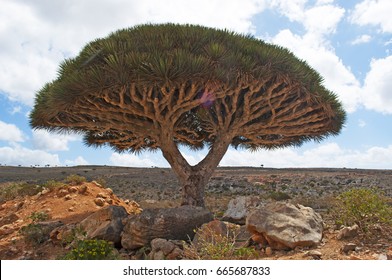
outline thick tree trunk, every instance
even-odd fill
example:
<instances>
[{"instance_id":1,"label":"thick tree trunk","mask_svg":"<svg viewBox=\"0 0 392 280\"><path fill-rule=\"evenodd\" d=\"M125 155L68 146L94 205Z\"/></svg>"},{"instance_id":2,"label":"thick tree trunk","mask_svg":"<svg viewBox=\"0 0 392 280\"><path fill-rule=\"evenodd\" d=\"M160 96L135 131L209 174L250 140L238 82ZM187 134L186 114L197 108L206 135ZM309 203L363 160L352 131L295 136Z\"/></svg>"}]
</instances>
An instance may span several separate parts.
<instances>
[{"instance_id":1,"label":"thick tree trunk","mask_svg":"<svg viewBox=\"0 0 392 280\"><path fill-rule=\"evenodd\" d=\"M228 134L223 137L217 137L214 143L205 158L195 166L190 166L189 164L182 155L178 148L172 140L171 134L167 130L166 135L162 133L161 138L161 144L162 142L161 150L164 157L168 161L177 177L179 180L182 190L182 200L181 205L190 205L194 206L205 207L204 197L205 191L205 187L228 148L232 139L232 137Z\"/></svg>"},{"instance_id":2,"label":"thick tree trunk","mask_svg":"<svg viewBox=\"0 0 392 280\"><path fill-rule=\"evenodd\" d=\"M181 205L190 205L194 206L205 207L204 197L205 193L205 187L208 182L209 178L207 178L195 172L191 172L193 173L187 178L181 182L182 194L182 198Z\"/></svg>"}]
</instances>

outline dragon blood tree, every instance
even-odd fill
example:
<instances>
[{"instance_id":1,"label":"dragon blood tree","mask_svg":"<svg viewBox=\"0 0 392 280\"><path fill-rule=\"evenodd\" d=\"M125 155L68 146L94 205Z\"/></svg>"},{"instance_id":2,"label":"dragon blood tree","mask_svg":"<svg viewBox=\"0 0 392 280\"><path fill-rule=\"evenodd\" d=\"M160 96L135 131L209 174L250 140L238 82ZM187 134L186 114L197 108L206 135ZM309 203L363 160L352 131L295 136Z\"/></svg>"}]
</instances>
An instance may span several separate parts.
<instances>
[{"instance_id":1,"label":"dragon blood tree","mask_svg":"<svg viewBox=\"0 0 392 280\"><path fill-rule=\"evenodd\" d=\"M308 140L321 140L330 135L338 135L345 121L345 112L334 94L323 86L323 80L317 72L286 49L251 37L227 31L191 25L164 24L160 25L142 25L112 33L106 38L96 40L86 45L77 57L62 62L57 79L47 84L38 92L30 119L32 128L64 132L75 132L83 134L85 143L91 146L109 145L117 151L134 153L159 149L178 177L182 190L182 204L204 206L204 188L215 169L230 146L254 151L258 149L271 149L299 145ZM208 153L197 165L191 166L180 153L179 146L186 146L196 150L208 146Z\"/></svg>"}]
</instances>

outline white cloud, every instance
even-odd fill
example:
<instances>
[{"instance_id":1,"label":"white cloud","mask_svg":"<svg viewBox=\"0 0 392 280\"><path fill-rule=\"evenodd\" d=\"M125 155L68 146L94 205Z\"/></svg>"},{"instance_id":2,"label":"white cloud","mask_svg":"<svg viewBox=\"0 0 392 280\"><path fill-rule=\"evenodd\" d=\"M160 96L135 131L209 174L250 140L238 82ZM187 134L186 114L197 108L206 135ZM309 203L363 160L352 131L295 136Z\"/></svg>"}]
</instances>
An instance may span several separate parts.
<instances>
[{"instance_id":1,"label":"white cloud","mask_svg":"<svg viewBox=\"0 0 392 280\"><path fill-rule=\"evenodd\" d=\"M68 151L69 149L68 145L70 141L77 141L81 139L80 136L73 134L60 134L49 132L45 130L38 129L32 131L33 135L32 141L35 148L42 150L49 151Z\"/></svg>"},{"instance_id":2,"label":"white cloud","mask_svg":"<svg viewBox=\"0 0 392 280\"><path fill-rule=\"evenodd\" d=\"M212 0L192 0L188 1L176 0L167 1L153 0L122 0L104 1L86 0L54 1L38 0L34 1L20 0L1 0L0 5L0 39L2 43L0 47L0 92L4 92L10 100L21 102L29 106L33 104L34 95L45 83L55 78L58 64L65 57L76 55L86 43L96 38L105 36L118 29L145 23L160 23L167 22L199 24L212 27L225 28L244 33L253 33L255 29L251 21L253 16L264 9L264 0L238 0L230 1Z\"/></svg>"},{"instance_id":3,"label":"white cloud","mask_svg":"<svg viewBox=\"0 0 392 280\"><path fill-rule=\"evenodd\" d=\"M351 16L351 22L355 23L362 26L366 25L370 25L379 26L382 32L387 33L392 33L392 22L391 18L392 10L392 1L388 0L365 0L360 3L356 5L353 12Z\"/></svg>"},{"instance_id":4,"label":"white cloud","mask_svg":"<svg viewBox=\"0 0 392 280\"><path fill-rule=\"evenodd\" d=\"M20 106L14 106L10 112L11 115L15 115L15 114L23 112L22 111L22 107Z\"/></svg>"},{"instance_id":5,"label":"white cloud","mask_svg":"<svg viewBox=\"0 0 392 280\"><path fill-rule=\"evenodd\" d=\"M325 86L337 94L348 112L353 112L357 108L361 101L360 88L360 84L359 82L351 71L335 53L332 49L328 48L323 42L319 40L311 33L306 33L305 35L301 36L293 34L290 30L286 29L279 32L272 40L272 42L286 47L292 51L298 57L305 60L315 69L321 74L325 81Z\"/></svg>"},{"instance_id":6,"label":"white cloud","mask_svg":"<svg viewBox=\"0 0 392 280\"><path fill-rule=\"evenodd\" d=\"M112 153L109 160L112 164L118 166L139 167L148 167L155 166L157 165L154 160L147 157L139 157L133 154L126 154Z\"/></svg>"},{"instance_id":7,"label":"white cloud","mask_svg":"<svg viewBox=\"0 0 392 280\"><path fill-rule=\"evenodd\" d=\"M332 4L333 1L326 0L322 1L318 1L312 6L307 6L307 0L295 0L291 1L283 0L274 0L269 3L271 8L276 9L283 15L287 17L291 21L295 21L301 23L307 31L316 34L323 35L335 32L337 24L340 22L345 12L343 8Z\"/></svg>"},{"instance_id":8,"label":"white cloud","mask_svg":"<svg viewBox=\"0 0 392 280\"><path fill-rule=\"evenodd\" d=\"M271 151L265 150L252 153L242 150L229 149L219 165L224 166L259 166L262 164L266 167L284 168L287 167L337 167L341 168L345 167L352 168L392 168L392 145L385 147L371 147L364 151L345 149L341 148L337 143L327 143L302 152L298 149L290 148L282 149Z\"/></svg>"},{"instance_id":9,"label":"white cloud","mask_svg":"<svg viewBox=\"0 0 392 280\"><path fill-rule=\"evenodd\" d=\"M15 125L6 123L0 120L0 141L15 142L24 142L26 138L26 137L22 131Z\"/></svg>"},{"instance_id":10,"label":"white cloud","mask_svg":"<svg viewBox=\"0 0 392 280\"><path fill-rule=\"evenodd\" d=\"M374 110L383 113L392 114L392 96L391 92L392 86L392 55L384 58L378 59L373 59L370 65L371 69L369 71L366 76L362 94L364 106L368 109Z\"/></svg>"},{"instance_id":11,"label":"white cloud","mask_svg":"<svg viewBox=\"0 0 392 280\"><path fill-rule=\"evenodd\" d=\"M0 163L8 165L21 165L26 166L35 165L39 165L43 166L47 164L52 165L50 166L60 165L60 161L57 154L51 154L43 151L37 150L33 150L22 147L18 145L13 146L15 147L0 147Z\"/></svg>"},{"instance_id":12,"label":"white cloud","mask_svg":"<svg viewBox=\"0 0 392 280\"><path fill-rule=\"evenodd\" d=\"M360 119L358 121L358 126L362 128L366 126L367 124L364 120Z\"/></svg>"},{"instance_id":13,"label":"white cloud","mask_svg":"<svg viewBox=\"0 0 392 280\"><path fill-rule=\"evenodd\" d=\"M359 36L351 42L352 45L356 45L370 42L372 38L370 35L365 34L360 36Z\"/></svg>"},{"instance_id":14,"label":"white cloud","mask_svg":"<svg viewBox=\"0 0 392 280\"><path fill-rule=\"evenodd\" d=\"M87 165L89 164L87 160L85 160L82 156L78 156L76 159L72 160L65 160L65 164L71 166L83 165Z\"/></svg>"}]
</instances>

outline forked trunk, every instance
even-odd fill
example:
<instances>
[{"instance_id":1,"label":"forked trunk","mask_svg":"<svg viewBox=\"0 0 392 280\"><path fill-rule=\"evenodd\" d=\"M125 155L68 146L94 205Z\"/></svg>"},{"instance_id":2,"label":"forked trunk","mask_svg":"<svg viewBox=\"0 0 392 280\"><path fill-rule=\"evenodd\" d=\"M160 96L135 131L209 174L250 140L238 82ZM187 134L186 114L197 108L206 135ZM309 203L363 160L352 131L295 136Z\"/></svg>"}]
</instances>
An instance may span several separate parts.
<instances>
[{"instance_id":1,"label":"forked trunk","mask_svg":"<svg viewBox=\"0 0 392 280\"><path fill-rule=\"evenodd\" d=\"M163 155L169 163L180 182L182 193L182 198L181 205L190 205L194 206L205 207L204 197L205 191L205 187L228 148L232 138L228 135L225 137L218 138L216 142L212 146L204 159L194 166L190 166L178 149L178 147L171 141L165 141L161 148Z\"/></svg>"}]
</instances>

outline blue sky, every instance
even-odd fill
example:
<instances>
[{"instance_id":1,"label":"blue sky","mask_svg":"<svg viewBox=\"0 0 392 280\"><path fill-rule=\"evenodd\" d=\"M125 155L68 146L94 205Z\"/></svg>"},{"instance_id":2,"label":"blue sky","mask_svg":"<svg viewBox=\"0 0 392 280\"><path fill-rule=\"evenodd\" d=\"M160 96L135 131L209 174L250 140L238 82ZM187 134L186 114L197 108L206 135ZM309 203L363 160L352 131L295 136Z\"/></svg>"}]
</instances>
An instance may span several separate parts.
<instances>
[{"instance_id":1,"label":"blue sky","mask_svg":"<svg viewBox=\"0 0 392 280\"><path fill-rule=\"evenodd\" d=\"M56 78L58 65L63 59L75 56L87 42L99 37L103 37L118 29L145 23L191 23L232 30L242 33L249 33L260 39L287 47L300 58L305 60L324 77L326 86L338 95L348 114L346 126L339 136L326 139L320 143L306 143L302 147L252 153L242 150L229 149L219 165L229 166L304 167L334 167L388 169L392 168L392 60L392 1L388 0L220 0L169 0L165 1L155 0L68 0L0 0L0 164L15 165L71 165L90 164L136 166L169 166L159 152L135 155L127 154L118 154L107 148L96 149L84 147L80 136L51 134L45 131L33 131L29 126L28 114L32 108L36 92L46 83ZM202 159L206 151L196 153L183 149L183 154L192 165Z\"/></svg>"}]
</instances>

